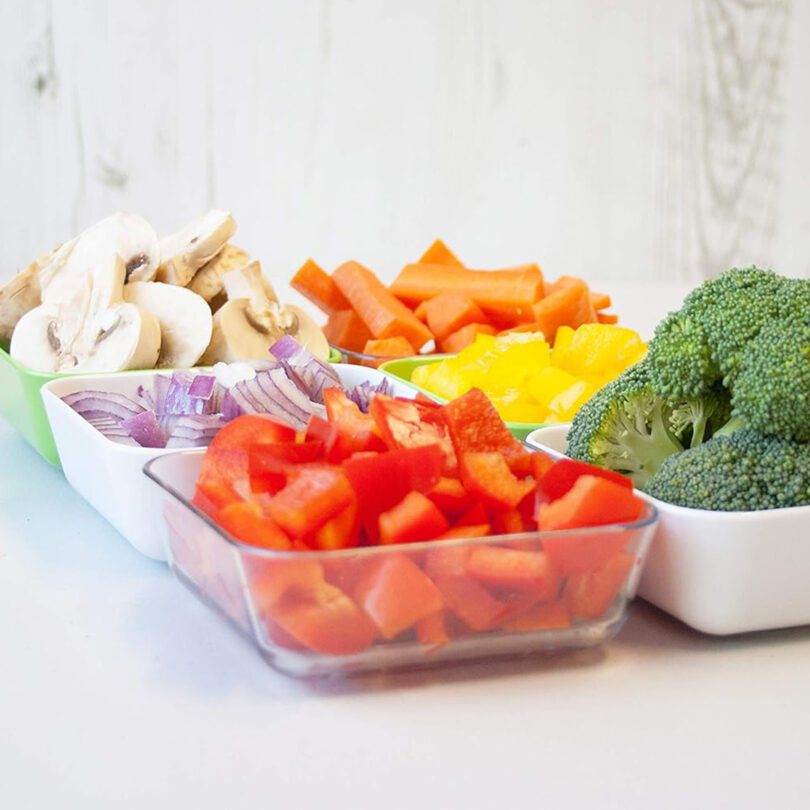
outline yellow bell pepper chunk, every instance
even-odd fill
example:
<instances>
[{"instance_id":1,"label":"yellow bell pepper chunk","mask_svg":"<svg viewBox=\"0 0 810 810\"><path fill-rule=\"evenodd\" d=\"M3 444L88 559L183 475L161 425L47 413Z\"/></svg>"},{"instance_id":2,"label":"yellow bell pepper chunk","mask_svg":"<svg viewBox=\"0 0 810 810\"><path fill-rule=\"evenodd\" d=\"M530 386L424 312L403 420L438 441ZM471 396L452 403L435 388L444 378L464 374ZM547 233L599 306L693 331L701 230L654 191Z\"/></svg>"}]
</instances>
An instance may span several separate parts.
<instances>
[{"instance_id":1,"label":"yellow bell pepper chunk","mask_svg":"<svg viewBox=\"0 0 810 810\"><path fill-rule=\"evenodd\" d=\"M553 400L565 391L573 387L579 382L579 378L559 368L551 366L539 370L530 377L527 383L528 392L534 400L548 408Z\"/></svg>"},{"instance_id":2,"label":"yellow bell pepper chunk","mask_svg":"<svg viewBox=\"0 0 810 810\"><path fill-rule=\"evenodd\" d=\"M552 360L553 364L573 374L581 375L590 374L604 374L610 369L618 368L623 370L637 360L644 349L644 345L636 331L621 326L598 324L586 324L579 327L569 343L563 342L559 347L555 344Z\"/></svg>"},{"instance_id":3,"label":"yellow bell pepper chunk","mask_svg":"<svg viewBox=\"0 0 810 810\"><path fill-rule=\"evenodd\" d=\"M446 399L454 399L462 395L472 387L467 381L451 364L442 361L437 363L426 364L415 369L411 377L413 383Z\"/></svg>"},{"instance_id":4,"label":"yellow bell pepper chunk","mask_svg":"<svg viewBox=\"0 0 810 810\"><path fill-rule=\"evenodd\" d=\"M591 398L596 390L593 386L584 380L579 380L574 385L558 394L548 405L551 415L562 422L570 421L585 402Z\"/></svg>"},{"instance_id":5,"label":"yellow bell pepper chunk","mask_svg":"<svg viewBox=\"0 0 810 810\"><path fill-rule=\"evenodd\" d=\"M517 389L509 389L500 394L489 396L504 421L538 423L544 421L547 414L547 409L534 401L522 391Z\"/></svg>"}]
</instances>

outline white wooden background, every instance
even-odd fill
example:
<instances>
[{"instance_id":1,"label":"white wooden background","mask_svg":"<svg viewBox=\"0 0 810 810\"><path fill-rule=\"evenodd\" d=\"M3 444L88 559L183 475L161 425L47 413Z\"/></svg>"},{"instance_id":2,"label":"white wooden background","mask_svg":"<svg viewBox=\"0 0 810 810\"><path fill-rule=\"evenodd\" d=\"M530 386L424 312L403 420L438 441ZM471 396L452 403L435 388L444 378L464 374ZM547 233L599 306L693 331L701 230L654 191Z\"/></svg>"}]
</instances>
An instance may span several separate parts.
<instances>
[{"instance_id":1,"label":"white wooden background","mask_svg":"<svg viewBox=\"0 0 810 810\"><path fill-rule=\"evenodd\" d=\"M329 267L355 257L389 277L440 234L473 266L497 266L537 259L549 275L576 273L616 281L695 279L738 263L758 263L795 275L810 275L810 0L583 0L540 2L523 0L173 0L0 0L0 238L2 279L38 253L115 209L137 210L164 232L213 204L233 210L241 226L236 241L258 256L274 279L284 279L310 254Z\"/></svg>"}]
</instances>

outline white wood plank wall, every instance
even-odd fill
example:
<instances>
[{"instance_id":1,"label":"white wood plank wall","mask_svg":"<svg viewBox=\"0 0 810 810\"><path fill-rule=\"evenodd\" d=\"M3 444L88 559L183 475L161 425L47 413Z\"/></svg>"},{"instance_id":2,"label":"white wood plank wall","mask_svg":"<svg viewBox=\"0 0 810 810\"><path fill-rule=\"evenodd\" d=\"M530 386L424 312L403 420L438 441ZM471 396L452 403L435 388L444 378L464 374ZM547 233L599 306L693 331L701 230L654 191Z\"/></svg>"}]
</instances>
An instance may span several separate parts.
<instances>
[{"instance_id":1,"label":"white wood plank wall","mask_svg":"<svg viewBox=\"0 0 810 810\"><path fill-rule=\"evenodd\" d=\"M475 266L496 266L536 259L550 275L574 273L615 281L696 279L740 262L768 265L792 275L810 275L810 0L586 0L538 2L527 0L139 0L0 0L0 236L3 279L38 253L115 209L137 210L164 232L211 205L232 208L241 226L237 241L260 258L273 278L284 279L310 254L329 267L355 257L390 277L438 234Z\"/></svg>"}]
</instances>

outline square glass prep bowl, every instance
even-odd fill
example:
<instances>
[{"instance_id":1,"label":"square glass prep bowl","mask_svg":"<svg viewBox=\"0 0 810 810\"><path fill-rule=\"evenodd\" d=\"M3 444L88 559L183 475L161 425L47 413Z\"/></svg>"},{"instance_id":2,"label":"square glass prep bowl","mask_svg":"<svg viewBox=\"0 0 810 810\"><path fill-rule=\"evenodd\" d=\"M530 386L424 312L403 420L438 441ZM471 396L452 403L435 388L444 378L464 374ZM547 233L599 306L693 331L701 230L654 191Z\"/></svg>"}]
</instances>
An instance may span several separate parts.
<instances>
[{"instance_id":1,"label":"square glass prep bowl","mask_svg":"<svg viewBox=\"0 0 810 810\"><path fill-rule=\"evenodd\" d=\"M300 676L327 675L433 665L467 659L485 659L596 645L617 634L625 619L628 601L633 597L658 515L651 505L637 523L557 532L542 532L329 551L271 551L236 541L191 503L203 453L192 450L157 457L145 465L144 473L163 490L162 512L167 524L167 558L178 579L246 636L270 665L288 674ZM513 581L500 587L470 575L470 561L476 553L506 550L519 553L517 559L543 565L549 561L543 546L552 540L585 552L589 572L567 577L550 569L529 589ZM353 616L353 624L330 625L327 615L316 628L305 626L312 618L312 603L304 591L295 590L302 576L328 594L331 615ZM405 576L427 601L415 603L397 588L395 574ZM389 624L387 632L379 616L399 612L401 631ZM597 597L588 604L575 601L584 585ZM433 623L441 614L446 640ZM377 587L372 595L366 586L373 574ZM428 600L432 614L419 616ZM364 635L372 618L371 635ZM587 615L575 615L572 606Z\"/></svg>"}]
</instances>

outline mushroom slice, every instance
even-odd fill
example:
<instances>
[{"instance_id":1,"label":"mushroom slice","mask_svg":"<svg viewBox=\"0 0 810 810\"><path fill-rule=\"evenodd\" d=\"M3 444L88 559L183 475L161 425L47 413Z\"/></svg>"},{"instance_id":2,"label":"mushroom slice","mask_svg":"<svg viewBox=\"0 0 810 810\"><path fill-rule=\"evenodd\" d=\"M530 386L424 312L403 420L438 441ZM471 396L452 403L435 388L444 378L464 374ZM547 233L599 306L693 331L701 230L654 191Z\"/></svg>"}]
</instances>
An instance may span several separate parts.
<instances>
[{"instance_id":1,"label":"mushroom slice","mask_svg":"<svg viewBox=\"0 0 810 810\"><path fill-rule=\"evenodd\" d=\"M44 303L21 317L12 336L10 352L14 359L32 369L48 372L95 372L154 367L160 348L160 326L156 317L133 304L124 303L122 294L126 269L122 256L106 254L95 259L82 287L74 285L74 294L60 303Z\"/></svg>"},{"instance_id":2,"label":"mushroom slice","mask_svg":"<svg viewBox=\"0 0 810 810\"><path fill-rule=\"evenodd\" d=\"M17 324L24 314L40 305L41 299L38 274L46 259L38 259L17 274L5 285L0 290L0 342L8 343Z\"/></svg>"},{"instance_id":3,"label":"mushroom slice","mask_svg":"<svg viewBox=\"0 0 810 810\"><path fill-rule=\"evenodd\" d=\"M195 365L210 342L212 331L212 316L209 306L200 296L185 288L158 282L135 282L124 286L124 299L155 316L160 324L161 336L160 353L156 364L158 368L188 368Z\"/></svg>"},{"instance_id":4,"label":"mushroom slice","mask_svg":"<svg viewBox=\"0 0 810 810\"><path fill-rule=\"evenodd\" d=\"M157 281L185 287L200 268L214 257L226 244L236 231L236 223L230 212L213 209L192 221L175 233L160 239L160 263L157 274Z\"/></svg>"},{"instance_id":5,"label":"mushroom slice","mask_svg":"<svg viewBox=\"0 0 810 810\"><path fill-rule=\"evenodd\" d=\"M113 267L111 257L118 255L124 263L124 280L149 280L155 276L158 263L158 242L156 233L150 224L140 216L119 212L100 221L57 250L52 259L39 273L43 304L59 304L74 296L86 287L87 278L101 267L106 267L109 273Z\"/></svg>"},{"instance_id":6,"label":"mushroom slice","mask_svg":"<svg viewBox=\"0 0 810 810\"><path fill-rule=\"evenodd\" d=\"M188 285L188 289L196 293L210 303L223 289L222 274L230 270L237 269L248 264L250 260L249 254L237 246L227 243L220 252L198 270Z\"/></svg>"},{"instance_id":7,"label":"mushroom slice","mask_svg":"<svg viewBox=\"0 0 810 810\"><path fill-rule=\"evenodd\" d=\"M277 301L270 285L263 277L259 263L255 261L245 267L224 273L222 279L229 300L214 314L212 339L200 362L206 364L243 360L266 359L271 346L285 334L291 335L317 357L324 360L328 359L329 347L323 332L307 314L298 307L284 306Z\"/></svg>"}]
</instances>

